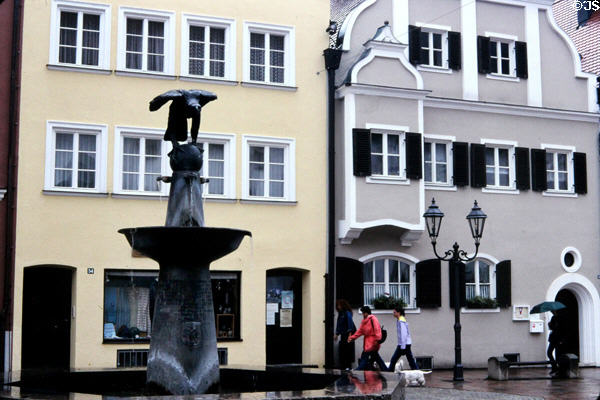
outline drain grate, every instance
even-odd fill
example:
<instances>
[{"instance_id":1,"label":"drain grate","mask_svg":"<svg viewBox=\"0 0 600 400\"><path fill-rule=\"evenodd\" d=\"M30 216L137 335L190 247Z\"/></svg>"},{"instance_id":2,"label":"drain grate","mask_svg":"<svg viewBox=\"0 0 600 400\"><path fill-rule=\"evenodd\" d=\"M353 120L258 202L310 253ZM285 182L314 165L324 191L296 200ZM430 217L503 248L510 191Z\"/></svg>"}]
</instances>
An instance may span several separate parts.
<instances>
[{"instance_id":1,"label":"drain grate","mask_svg":"<svg viewBox=\"0 0 600 400\"><path fill-rule=\"evenodd\" d=\"M117 368L140 367L146 367L148 360L148 349L128 349L126 350L117 350Z\"/></svg>"}]
</instances>

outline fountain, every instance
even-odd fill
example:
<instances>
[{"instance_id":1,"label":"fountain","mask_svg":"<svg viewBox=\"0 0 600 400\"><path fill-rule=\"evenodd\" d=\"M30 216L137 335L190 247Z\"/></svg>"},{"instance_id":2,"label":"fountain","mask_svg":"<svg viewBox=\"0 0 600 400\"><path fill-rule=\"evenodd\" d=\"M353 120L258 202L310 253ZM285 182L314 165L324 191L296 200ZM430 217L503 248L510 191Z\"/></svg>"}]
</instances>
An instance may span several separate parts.
<instances>
[{"instance_id":1,"label":"fountain","mask_svg":"<svg viewBox=\"0 0 600 400\"><path fill-rule=\"evenodd\" d=\"M151 101L150 110L155 111L168 101L172 101L169 112L169 120L164 139L173 141L173 149L169 154L173 176L158 178L164 182L171 183L165 226L125 228L118 231L124 235L133 249L158 262L160 266L159 279L153 315L152 331L147 370L147 382L160 386L171 393L179 395L204 393L219 382L219 371L213 305L209 267L210 263L237 249L245 235L251 235L249 231L221 228L205 228L202 200L202 184L207 181L200 176L199 170L202 166L202 152L196 142L200 121L201 106L217 98L214 93L197 90L178 90L164 93ZM187 139L187 120L192 117L191 143L180 145L177 141Z\"/></svg>"}]
</instances>

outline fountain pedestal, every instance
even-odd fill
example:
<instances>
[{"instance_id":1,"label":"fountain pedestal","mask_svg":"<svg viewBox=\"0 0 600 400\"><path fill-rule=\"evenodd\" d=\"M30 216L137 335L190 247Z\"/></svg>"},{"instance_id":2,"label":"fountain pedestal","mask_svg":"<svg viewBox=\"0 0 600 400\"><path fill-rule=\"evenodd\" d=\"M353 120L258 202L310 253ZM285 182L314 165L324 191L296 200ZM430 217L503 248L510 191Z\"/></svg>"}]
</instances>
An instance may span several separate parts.
<instances>
[{"instance_id":1,"label":"fountain pedestal","mask_svg":"<svg viewBox=\"0 0 600 400\"><path fill-rule=\"evenodd\" d=\"M152 322L152 330L147 372L147 381L159 385L171 393L180 395L205 393L209 388L219 382L219 372L214 314L209 266L212 261L222 257L238 248L244 236L251 235L249 231L221 228L191 227L142 227L122 229L118 231L125 235L132 248L160 263L159 281Z\"/></svg>"}]
</instances>

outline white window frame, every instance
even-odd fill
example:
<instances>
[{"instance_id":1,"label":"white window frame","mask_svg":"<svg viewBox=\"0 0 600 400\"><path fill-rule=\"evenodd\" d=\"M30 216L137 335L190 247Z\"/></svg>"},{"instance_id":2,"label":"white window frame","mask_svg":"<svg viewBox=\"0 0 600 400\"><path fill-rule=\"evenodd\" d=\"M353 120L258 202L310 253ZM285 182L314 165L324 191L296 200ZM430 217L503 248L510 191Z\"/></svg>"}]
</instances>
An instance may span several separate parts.
<instances>
[{"instance_id":1,"label":"white window frame","mask_svg":"<svg viewBox=\"0 0 600 400\"><path fill-rule=\"evenodd\" d=\"M208 183L204 184L203 193L203 197L207 198L224 199L235 199L236 194L236 190L235 186L236 182L235 164L236 160L236 152L235 135L231 134L203 133L198 133L197 142L216 144L224 144L224 193L220 195L218 194L208 194ZM203 154L203 159L202 176L206 178L206 167L208 164L208 153L206 149Z\"/></svg>"},{"instance_id":2,"label":"white window frame","mask_svg":"<svg viewBox=\"0 0 600 400\"><path fill-rule=\"evenodd\" d=\"M236 27L235 20L226 18L203 16L188 14L182 14L182 29L181 62L181 75L190 78L225 80L235 81L236 67ZM218 28L225 29L225 71L223 77L210 76L210 74L197 75L189 73L189 31L191 26L199 26L207 28ZM205 48L205 53L210 52L210 45Z\"/></svg>"},{"instance_id":3,"label":"white window frame","mask_svg":"<svg viewBox=\"0 0 600 400\"><path fill-rule=\"evenodd\" d=\"M516 172L515 153L515 149L518 145L518 142L513 141L490 139L481 139L481 144L485 144L486 148L495 148L493 149L502 148L508 150L509 168L509 186L503 186L492 184L488 184L486 181L486 185L482 190L483 192L494 193L505 193L518 194L519 191L516 187ZM498 159L495 155L495 181L499 181L499 175L498 173L499 169L497 163ZM487 175L487 162L485 166ZM495 149L496 156L498 152Z\"/></svg>"},{"instance_id":4,"label":"white window frame","mask_svg":"<svg viewBox=\"0 0 600 400\"><path fill-rule=\"evenodd\" d=\"M118 40L117 63L117 69L124 72L136 74L167 75L174 75L175 45L175 13L170 11L160 11L129 7L119 7L118 18ZM151 71L147 69L147 40L143 40L142 61L142 69L130 69L126 68L126 30L128 18L145 19L144 26L146 26L148 21L155 21L164 22L164 69L162 72L158 71Z\"/></svg>"},{"instance_id":5,"label":"white window frame","mask_svg":"<svg viewBox=\"0 0 600 400\"><path fill-rule=\"evenodd\" d=\"M247 200L251 200L277 202L292 202L296 201L296 177L295 154L295 139L291 138L267 137L263 136L243 135L242 138L242 199ZM284 148L284 197L254 196L250 196L249 192L250 188L249 179L249 163L250 157L249 150L252 145L261 146L272 146Z\"/></svg>"},{"instance_id":6,"label":"white window frame","mask_svg":"<svg viewBox=\"0 0 600 400\"><path fill-rule=\"evenodd\" d=\"M416 265L419 261L419 260L409 255L403 253L392 251L382 251L369 254L363 257L359 258L359 261L363 263L363 269L365 264L380 259L392 259L409 265L410 268L409 273L410 282L409 283L409 293L411 300L407 305L406 309L416 309ZM389 293L389 264L387 261L384 268L385 292ZM364 289L364 283L363 281L363 291Z\"/></svg>"},{"instance_id":7,"label":"white window frame","mask_svg":"<svg viewBox=\"0 0 600 400\"><path fill-rule=\"evenodd\" d=\"M115 194L148 196L168 196L170 185L160 182L160 190L156 191L134 190L126 190L122 188L123 148L123 137L129 137L145 139L161 140L161 176L171 176L171 171L168 162L167 154L172 148L171 143L163 140L164 130L158 129L120 126L116 126L114 134L114 164L113 179L114 185L113 190ZM145 173L140 170L140 174ZM144 155L140 152L140 156Z\"/></svg>"},{"instance_id":8,"label":"white window frame","mask_svg":"<svg viewBox=\"0 0 600 400\"><path fill-rule=\"evenodd\" d=\"M110 68L111 22L111 5L105 4L90 3L66 0L52 0L50 28L49 65L57 66L72 67L94 70L98 70L102 69L107 70ZM63 63L59 62L60 17L62 11L82 13L100 15L100 24L98 66L86 65L81 63L81 59L82 29L78 26L77 39L77 63ZM78 18L78 25L82 23L82 18Z\"/></svg>"},{"instance_id":9,"label":"white window frame","mask_svg":"<svg viewBox=\"0 0 600 400\"><path fill-rule=\"evenodd\" d=\"M501 71L500 43L506 43L509 47L509 74L503 74L499 72L491 72L487 74L487 78L515 81L520 81L516 74L516 61L515 42L519 40L517 36L498 33L490 32L485 32L485 36L489 38L491 42L496 42L497 50L497 56L496 61L497 71ZM493 62L490 54L490 64Z\"/></svg>"},{"instance_id":10,"label":"white window frame","mask_svg":"<svg viewBox=\"0 0 600 400\"><path fill-rule=\"evenodd\" d=\"M244 21L243 48L243 81L246 83L279 86L295 86L295 72L296 68L295 51L295 28L292 26L286 26ZM265 48L265 81L250 80L250 33L284 35L284 81L281 83L270 81L268 48Z\"/></svg>"},{"instance_id":11,"label":"white window frame","mask_svg":"<svg viewBox=\"0 0 600 400\"><path fill-rule=\"evenodd\" d=\"M453 162L452 151L452 145L456 138L452 136L432 135L424 135L424 145L427 143L435 144L440 143L446 145L446 154L447 174L445 182L435 182L436 175L434 165L435 167L435 151L432 151L432 181L429 182L425 180L425 163L426 163L423 152L423 180L426 186L435 187L453 187L454 185L452 181Z\"/></svg>"},{"instance_id":12,"label":"white window frame","mask_svg":"<svg viewBox=\"0 0 600 400\"><path fill-rule=\"evenodd\" d=\"M490 299L497 299L496 284L496 268L498 261L493 259L490 257L482 256L480 255L470 262L475 262L474 268L475 292L475 296L480 296L479 266L479 261L483 261L490 266L489 274L490 282ZM465 281L465 293L466 291L466 286L472 284L467 284Z\"/></svg>"},{"instance_id":13,"label":"white window frame","mask_svg":"<svg viewBox=\"0 0 600 400\"><path fill-rule=\"evenodd\" d=\"M548 144L542 144L541 146L546 152L555 154L554 159L554 167L557 167L557 159L556 154L559 153L566 154L567 158L567 184L568 190L562 190L553 188L549 188L543 193L546 195L565 195L576 196L574 184L574 175L573 156L576 151L576 146L571 146ZM557 173L555 169L555 188L557 185Z\"/></svg>"},{"instance_id":14,"label":"white window frame","mask_svg":"<svg viewBox=\"0 0 600 400\"><path fill-rule=\"evenodd\" d=\"M46 145L44 190L53 191L88 193L106 193L106 188L107 164L108 129L107 125L76 123L57 121L47 121L46 128ZM65 187L55 186L54 181L55 156L56 144L56 132L64 132L78 134L93 134L97 136L96 143L96 164L95 187L91 188ZM77 181L74 174L73 182ZM74 167L76 166L74 157L73 163ZM73 171L78 170L73 167Z\"/></svg>"}]
</instances>

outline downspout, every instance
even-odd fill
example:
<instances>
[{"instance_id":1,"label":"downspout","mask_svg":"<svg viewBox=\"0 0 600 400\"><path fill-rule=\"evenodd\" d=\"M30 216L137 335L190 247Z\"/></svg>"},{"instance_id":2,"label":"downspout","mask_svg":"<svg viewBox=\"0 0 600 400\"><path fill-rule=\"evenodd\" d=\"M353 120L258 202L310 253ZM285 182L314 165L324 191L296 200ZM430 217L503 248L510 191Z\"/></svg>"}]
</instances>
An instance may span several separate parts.
<instances>
[{"instance_id":1,"label":"downspout","mask_svg":"<svg viewBox=\"0 0 600 400\"><path fill-rule=\"evenodd\" d=\"M0 360L4 371L11 371L12 363L13 299L15 257L16 215L18 148L20 84L21 77L20 73L22 28L22 0L14 0L13 11L11 68L11 77L9 107L8 154L8 178L6 198L7 206L5 256L4 287L2 314L2 331L5 335L3 348L4 360Z\"/></svg>"},{"instance_id":2,"label":"downspout","mask_svg":"<svg viewBox=\"0 0 600 400\"><path fill-rule=\"evenodd\" d=\"M335 97L335 72L339 67L342 51L334 48L329 48L324 50L325 66L327 71L328 81L327 101L328 101L327 109L328 113L327 119L328 133L328 167L327 230L327 241L328 245L327 254L327 264L325 288L325 368L333 368L334 364L333 339L334 333L333 321L334 311L335 275L335 223L336 219L335 210Z\"/></svg>"}]
</instances>

